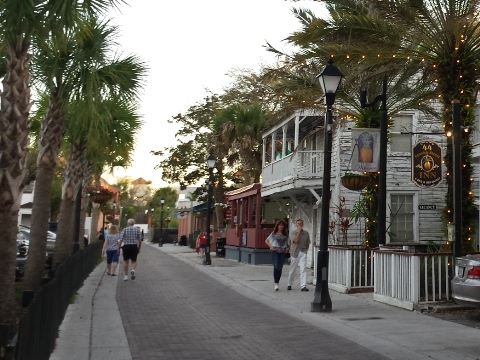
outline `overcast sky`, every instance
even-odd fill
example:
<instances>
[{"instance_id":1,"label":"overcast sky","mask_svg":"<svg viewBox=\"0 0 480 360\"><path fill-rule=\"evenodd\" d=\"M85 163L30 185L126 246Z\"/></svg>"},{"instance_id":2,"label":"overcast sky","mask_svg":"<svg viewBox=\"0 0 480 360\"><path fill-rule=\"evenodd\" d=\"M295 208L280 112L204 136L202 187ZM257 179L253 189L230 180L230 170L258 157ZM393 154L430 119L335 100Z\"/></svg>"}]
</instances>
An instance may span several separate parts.
<instances>
[{"instance_id":1,"label":"overcast sky","mask_svg":"<svg viewBox=\"0 0 480 360\"><path fill-rule=\"evenodd\" d=\"M249 68L257 71L261 63L274 63L274 56L266 51L263 46L267 41L276 47L284 49L286 45L282 40L294 31L299 29L299 24L291 12L292 7L307 7L319 15L323 5L313 1L299 1L295 3L282 0L186 0L182 1L152 0L129 0L130 6L122 6L120 10L112 13L112 24L120 25L121 35L119 41L122 47L120 51L125 55L136 54L148 64L149 72L145 89L140 102L140 112L145 122L137 140L133 164L129 169L115 169L114 177L130 176L134 178L142 177L147 180L151 180L153 187L167 186L161 179L161 170L153 170L160 158L150 154L150 150L159 150L176 143L174 135L177 129L175 125L166 122L177 114L183 113L191 106L202 100L207 94L206 88L220 94L222 88L231 83L231 79L225 74L233 68ZM110 181L115 181L109 176L103 176Z\"/></svg>"}]
</instances>

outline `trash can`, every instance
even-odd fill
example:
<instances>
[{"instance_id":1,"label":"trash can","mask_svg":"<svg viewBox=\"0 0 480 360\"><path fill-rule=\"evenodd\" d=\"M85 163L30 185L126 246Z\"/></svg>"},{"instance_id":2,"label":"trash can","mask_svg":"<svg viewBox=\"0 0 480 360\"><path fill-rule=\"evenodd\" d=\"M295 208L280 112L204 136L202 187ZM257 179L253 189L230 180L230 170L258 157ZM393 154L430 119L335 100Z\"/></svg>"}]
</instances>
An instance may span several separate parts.
<instances>
[{"instance_id":1,"label":"trash can","mask_svg":"<svg viewBox=\"0 0 480 360\"><path fill-rule=\"evenodd\" d=\"M178 244L180 245L178 246L187 246L187 237L185 235L181 235L183 236L180 236Z\"/></svg>"},{"instance_id":2,"label":"trash can","mask_svg":"<svg viewBox=\"0 0 480 360\"><path fill-rule=\"evenodd\" d=\"M225 252L226 238L224 237L218 237L216 241L216 255L218 256L225 257Z\"/></svg>"}]
</instances>

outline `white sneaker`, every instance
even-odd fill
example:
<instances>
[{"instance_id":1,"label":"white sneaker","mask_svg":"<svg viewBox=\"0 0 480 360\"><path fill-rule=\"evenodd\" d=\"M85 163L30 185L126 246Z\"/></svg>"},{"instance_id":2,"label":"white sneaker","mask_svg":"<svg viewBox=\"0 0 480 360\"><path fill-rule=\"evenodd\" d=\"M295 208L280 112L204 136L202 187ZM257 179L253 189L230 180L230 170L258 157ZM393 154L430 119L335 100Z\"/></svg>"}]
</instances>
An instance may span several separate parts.
<instances>
[{"instance_id":1,"label":"white sneaker","mask_svg":"<svg viewBox=\"0 0 480 360\"><path fill-rule=\"evenodd\" d=\"M128 276L124 276L124 281L127 281L128 280Z\"/></svg>"},{"instance_id":2,"label":"white sneaker","mask_svg":"<svg viewBox=\"0 0 480 360\"><path fill-rule=\"evenodd\" d=\"M279 285L277 284L275 284L275 291L279 291Z\"/></svg>"},{"instance_id":3,"label":"white sneaker","mask_svg":"<svg viewBox=\"0 0 480 360\"><path fill-rule=\"evenodd\" d=\"M135 270L131 270L130 275L131 273L131 279L134 280L135 278Z\"/></svg>"}]
</instances>

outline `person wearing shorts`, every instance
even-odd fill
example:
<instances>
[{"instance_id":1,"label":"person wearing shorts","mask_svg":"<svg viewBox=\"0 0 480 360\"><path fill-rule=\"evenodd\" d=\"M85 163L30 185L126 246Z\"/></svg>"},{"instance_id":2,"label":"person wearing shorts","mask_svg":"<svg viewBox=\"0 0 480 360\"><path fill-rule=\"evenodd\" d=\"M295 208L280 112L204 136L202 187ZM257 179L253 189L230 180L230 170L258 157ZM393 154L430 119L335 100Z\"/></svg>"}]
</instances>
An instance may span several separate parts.
<instances>
[{"instance_id":1,"label":"person wearing shorts","mask_svg":"<svg viewBox=\"0 0 480 360\"><path fill-rule=\"evenodd\" d=\"M127 223L127 227L122 230L121 236L120 240L118 244L118 249L117 251L119 255L123 243L123 257L124 281L128 281L128 276L129 262L131 262L131 269L130 274L133 281L136 277L137 257L141 247L142 240L141 233L139 228L134 226L136 221L133 219L128 219Z\"/></svg>"},{"instance_id":2,"label":"person wearing shorts","mask_svg":"<svg viewBox=\"0 0 480 360\"><path fill-rule=\"evenodd\" d=\"M118 247L118 242L121 238L121 235L115 225L112 225L108 234L104 242L102 253L103 257L106 257L107 263L107 274L109 275L116 276L116 269L118 264L119 258L118 251L117 253Z\"/></svg>"}]
</instances>

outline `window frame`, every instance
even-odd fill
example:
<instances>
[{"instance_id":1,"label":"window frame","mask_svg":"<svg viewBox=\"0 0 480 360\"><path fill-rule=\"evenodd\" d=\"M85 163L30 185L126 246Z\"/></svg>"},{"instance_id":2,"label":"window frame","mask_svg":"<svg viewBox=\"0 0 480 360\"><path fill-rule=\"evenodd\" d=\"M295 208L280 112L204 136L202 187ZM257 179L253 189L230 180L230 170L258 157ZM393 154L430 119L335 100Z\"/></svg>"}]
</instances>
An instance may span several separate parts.
<instances>
[{"instance_id":1,"label":"window frame","mask_svg":"<svg viewBox=\"0 0 480 360\"><path fill-rule=\"evenodd\" d=\"M394 244L419 243L419 230L418 226L419 222L418 197L418 193L410 191L396 191L389 193L388 198L389 211L387 213L387 233L388 243ZM412 196L413 216L412 222L413 228L413 240L393 240L397 237L391 237L388 233L394 230L391 229L393 219L391 215L392 211L392 196Z\"/></svg>"}]
</instances>

